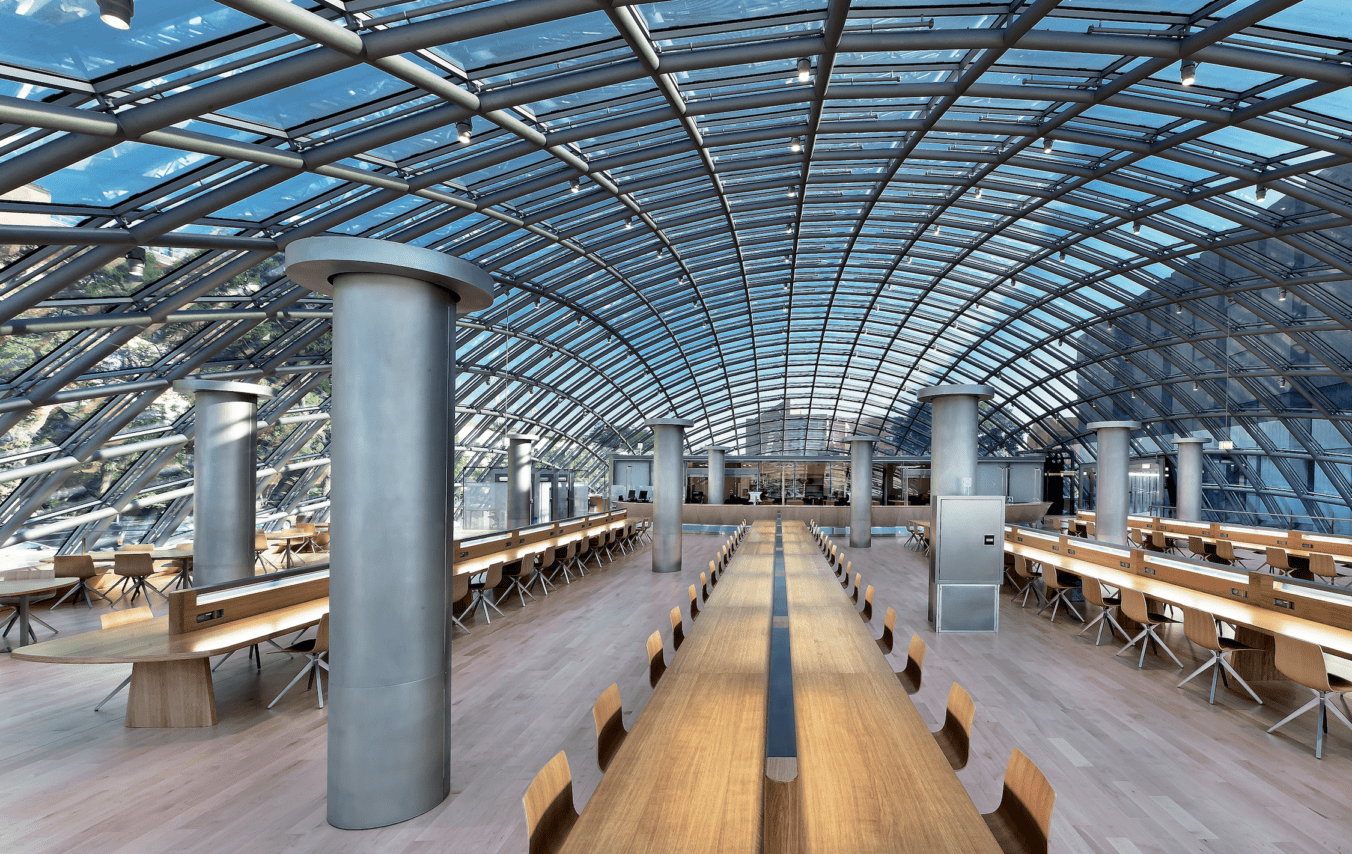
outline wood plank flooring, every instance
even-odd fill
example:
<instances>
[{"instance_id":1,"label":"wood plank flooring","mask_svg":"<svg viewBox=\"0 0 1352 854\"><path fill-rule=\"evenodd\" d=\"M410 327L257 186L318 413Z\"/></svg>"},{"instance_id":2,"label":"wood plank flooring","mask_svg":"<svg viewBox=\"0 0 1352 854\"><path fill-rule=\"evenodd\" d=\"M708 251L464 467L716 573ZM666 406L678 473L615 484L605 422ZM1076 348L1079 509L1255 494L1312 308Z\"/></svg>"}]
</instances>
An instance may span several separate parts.
<instances>
[{"instance_id":1,"label":"wood plank flooring","mask_svg":"<svg viewBox=\"0 0 1352 854\"><path fill-rule=\"evenodd\" d=\"M605 686L618 681L629 726L649 696L643 639L657 628L669 642L668 610L689 603L685 592L725 540L720 536L685 535L685 571L654 576L647 548L525 607L504 603L505 618L469 623L473 635L457 634L453 662L453 796L431 813L394 827L362 832L337 831L325 823L325 713L314 707L314 693L295 689L270 712L264 708L302 663L267 654L261 675L239 654L215 674L220 724L209 730L132 730L122 727L125 693L95 714L91 708L127 674L125 666L33 664L0 657L0 850L8 854L72 852L342 852L502 854L526 851L521 795L537 770L560 748L568 751L580 808L599 782L590 706ZM1313 758L1313 716L1270 736L1262 731L1306 700L1307 692L1288 683L1261 682L1262 708L1223 690L1212 708L1202 687L1174 688L1183 675L1152 654L1142 670L1060 617L1055 624L1003 599L999 635L935 635L927 629L925 561L896 540L879 538L870 550L841 548L876 591L874 636L889 604L899 611L894 667L902 667L910 631L918 631L930 647L917 707L931 727L938 727L951 681L961 681L977 703L971 763L959 775L980 811L994 809L1009 751L1017 745L1038 763L1058 791L1050 848L1054 853L1159 854L1166 852L1352 852L1352 735L1332 722L1322 762ZM64 632L94 629L103 606L37 612ZM1195 659L1178 628L1164 634L1185 664Z\"/></svg>"}]
</instances>

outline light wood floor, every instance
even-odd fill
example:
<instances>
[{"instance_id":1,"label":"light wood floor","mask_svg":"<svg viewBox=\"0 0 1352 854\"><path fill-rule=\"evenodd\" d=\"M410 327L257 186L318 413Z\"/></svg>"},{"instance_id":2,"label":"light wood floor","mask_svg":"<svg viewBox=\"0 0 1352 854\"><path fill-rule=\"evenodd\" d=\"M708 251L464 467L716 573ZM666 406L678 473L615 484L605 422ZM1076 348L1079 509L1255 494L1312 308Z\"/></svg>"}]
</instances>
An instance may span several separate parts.
<instances>
[{"instance_id":1,"label":"light wood floor","mask_svg":"<svg viewBox=\"0 0 1352 854\"><path fill-rule=\"evenodd\" d=\"M296 689L270 712L264 708L301 664L268 655L260 675L239 654L217 672L216 691L221 723L212 730L130 730L122 727L125 693L96 714L91 709L127 673L122 666L48 665L0 660L0 852L451 852L461 854L526 851L521 795L536 771L561 747L568 752L580 808L598 783L590 705L607 684L619 682L629 725L649 695L643 640L658 627L669 643L668 612L723 542L722 536L685 535L685 571L678 576L652 575L647 548L526 607L504 605L507 616L457 636L453 659L453 797L434 811L395 827L365 832L336 831L325 824L325 718L311 694ZM994 809L1008 752L1017 745L1036 761L1057 789L1051 851L1126 854L1161 852L1352 852L1352 735L1332 721L1323 761L1313 759L1313 716L1269 737L1262 730L1305 701L1305 691L1277 681L1255 686L1267 702L1262 708L1224 691L1211 708L1202 687L1174 688L1182 675L1151 655L1143 672L1059 617L1055 625L1004 600L999 635L935 635L927 629L924 560L892 539L876 539L871 550L846 550L856 569L876 588L876 636L888 604L898 609L898 670L912 629L930 645L923 688L915 698L923 717L937 728L951 681L961 681L978 704L971 763L959 775L980 810ZM95 627L99 611L63 606L48 620L65 632ZM1180 630L1165 634L1185 664L1194 660Z\"/></svg>"}]
</instances>

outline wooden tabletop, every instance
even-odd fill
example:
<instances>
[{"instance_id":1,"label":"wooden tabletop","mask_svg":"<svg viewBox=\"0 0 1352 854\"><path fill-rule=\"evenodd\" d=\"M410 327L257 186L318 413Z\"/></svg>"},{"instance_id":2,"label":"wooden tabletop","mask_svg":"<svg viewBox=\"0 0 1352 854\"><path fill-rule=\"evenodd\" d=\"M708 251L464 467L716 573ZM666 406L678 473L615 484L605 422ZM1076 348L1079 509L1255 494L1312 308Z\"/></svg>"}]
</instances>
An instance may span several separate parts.
<instances>
[{"instance_id":1,"label":"wooden tabletop","mask_svg":"<svg viewBox=\"0 0 1352 854\"><path fill-rule=\"evenodd\" d=\"M192 559L194 552L190 549L174 549L158 549L144 553L150 555L155 560ZM143 552L109 551L89 553L89 557L96 561L113 561L118 554L138 554Z\"/></svg>"},{"instance_id":2,"label":"wooden tabletop","mask_svg":"<svg viewBox=\"0 0 1352 854\"><path fill-rule=\"evenodd\" d=\"M264 532L267 539L274 540L281 540L302 539L315 536L315 532L304 531L296 529L283 530Z\"/></svg>"},{"instance_id":3,"label":"wooden tabletop","mask_svg":"<svg viewBox=\"0 0 1352 854\"><path fill-rule=\"evenodd\" d=\"M1066 555L1006 540L1005 550L1053 566L1080 576L1097 579L1110 586L1137 590L1152 598L1210 613L1225 621L1250 627L1269 634L1280 634L1313 643L1344 655L1352 655L1352 632L1298 617L1249 605L1237 600L1198 591L1097 564Z\"/></svg>"},{"instance_id":4,"label":"wooden tabletop","mask_svg":"<svg viewBox=\"0 0 1352 854\"><path fill-rule=\"evenodd\" d=\"M31 661L65 663L115 663L186 660L217 655L287 634L318 623L328 609L328 596L320 599L184 634L168 635L168 616L34 644L11 653L12 658ZM62 580L72 584L76 579Z\"/></svg>"},{"instance_id":5,"label":"wooden tabletop","mask_svg":"<svg viewBox=\"0 0 1352 854\"><path fill-rule=\"evenodd\" d=\"M16 597L60 590L70 586L80 580L76 578L34 578L32 579L24 579L0 581L0 597Z\"/></svg>"},{"instance_id":6,"label":"wooden tabletop","mask_svg":"<svg viewBox=\"0 0 1352 854\"><path fill-rule=\"evenodd\" d=\"M686 639L571 832L561 854L616 852L635 854L721 852L728 854L759 854L761 847L765 726L773 561L773 522L757 522L693 625L686 619Z\"/></svg>"},{"instance_id":7,"label":"wooden tabletop","mask_svg":"<svg viewBox=\"0 0 1352 854\"><path fill-rule=\"evenodd\" d=\"M1000 854L1000 848L868 630L804 530L786 524L784 542L796 720L799 781L805 838L802 851L847 854L862 852L967 853Z\"/></svg>"},{"instance_id":8,"label":"wooden tabletop","mask_svg":"<svg viewBox=\"0 0 1352 854\"><path fill-rule=\"evenodd\" d=\"M476 557L455 561L453 575L471 575L483 572L495 563L509 564L520 560L525 556L538 553L546 549L566 547L569 543L578 542L585 538L594 537L611 529L621 529L632 520L624 519L598 523L590 527L524 545L513 546L496 552Z\"/></svg>"}]
</instances>

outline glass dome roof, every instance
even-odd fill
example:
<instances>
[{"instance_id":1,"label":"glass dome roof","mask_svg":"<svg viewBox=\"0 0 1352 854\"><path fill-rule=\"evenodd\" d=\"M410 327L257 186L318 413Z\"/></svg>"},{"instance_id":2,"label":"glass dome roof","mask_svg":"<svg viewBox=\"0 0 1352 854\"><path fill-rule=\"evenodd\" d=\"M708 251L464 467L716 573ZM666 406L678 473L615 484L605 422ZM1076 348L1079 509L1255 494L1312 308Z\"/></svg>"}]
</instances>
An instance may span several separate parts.
<instances>
[{"instance_id":1,"label":"glass dome roof","mask_svg":"<svg viewBox=\"0 0 1352 854\"><path fill-rule=\"evenodd\" d=\"M458 321L457 471L470 479L501 461L509 431L541 434L537 458L604 484L609 456L649 444L644 419L672 415L693 419L689 448L726 444L742 453L845 454L844 435L880 433L880 454L924 454L930 425L914 390L941 383L988 383L997 395L982 411L983 454L1062 451L1093 461L1092 420L1140 419L1136 455L1170 454L1176 435L1232 440L1234 451L1207 457L1212 508L1345 519L1352 500L1352 365L1352 41L1343 0L1041 0L1008 3L512 0L332 2L141 0L127 32L100 23L95 0L17 0L0 4L0 254L0 539L74 543L121 513L145 520L150 537L172 532L190 510L192 402L170 389L184 375L248 378L278 392L261 411L266 502L277 514L322 505L326 488L330 301L286 280L279 253L293 239L328 232L416 243L480 264L501 286L495 306Z\"/></svg>"}]
</instances>

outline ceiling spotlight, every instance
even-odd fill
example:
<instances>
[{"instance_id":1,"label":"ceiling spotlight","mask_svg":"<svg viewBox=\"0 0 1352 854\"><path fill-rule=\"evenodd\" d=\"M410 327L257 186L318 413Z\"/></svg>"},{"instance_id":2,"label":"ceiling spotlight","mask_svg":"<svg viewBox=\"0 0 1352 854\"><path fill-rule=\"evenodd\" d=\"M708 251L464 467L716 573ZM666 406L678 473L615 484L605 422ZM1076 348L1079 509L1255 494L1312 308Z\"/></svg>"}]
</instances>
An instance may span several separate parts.
<instances>
[{"instance_id":1,"label":"ceiling spotlight","mask_svg":"<svg viewBox=\"0 0 1352 854\"><path fill-rule=\"evenodd\" d=\"M626 230L630 230L633 228L633 224L632 217L627 217L625 220L624 227Z\"/></svg>"},{"instance_id":2,"label":"ceiling spotlight","mask_svg":"<svg viewBox=\"0 0 1352 854\"><path fill-rule=\"evenodd\" d=\"M120 30L128 30L134 13L134 0L98 0L98 6L101 20L110 27Z\"/></svg>"},{"instance_id":3,"label":"ceiling spotlight","mask_svg":"<svg viewBox=\"0 0 1352 854\"><path fill-rule=\"evenodd\" d=\"M575 178L569 181L569 188L571 193L575 194L580 191L580 181Z\"/></svg>"},{"instance_id":4,"label":"ceiling spotlight","mask_svg":"<svg viewBox=\"0 0 1352 854\"><path fill-rule=\"evenodd\" d=\"M1193 382L1192 385L1192 390L1195 392L1199 391L1200 387L1198 382Z\"/></svg>"},{"instance_id":5,"label":"ceiling spotlight","mask_svg":"<svg viewBox=\"0 0 1352 854\"><path fill-rule=\"evenodd\" d=\"M801 137L794 137L791 141L791 151L796 153L802 151L802 141Z\"/></svg>"},{"instance_id":6,"label":"ceiling spotlight","mask_svg":"<svg viewBox=\"0 0 1352 854\"><path fill-rule=\"evenodd\" d=\"M802 58L797 61L797 78L799 82L806 82L810 79L811 71L811 60L807 58Z\"/></svg>"},{"instance_id":7,"label":"ceiling spotlight","mask_svg":"<svg viewBox=\"0 0 1352 854\"><path fill-rule=\"evenodd\" d=\"M785 226L785 234L792 234L794 229L792 223Z\"/></svg>"},{"instance_id":8,"label":"ceiling spotlight","mask_svg":"<svg viewBox=\"0 0 1352 854\"><path fill-rule=\"evenodd\" d=\"M135 247L124 256L128 263L128 274L134 278L142 278L145 272L146 250L142 247Z\"/></svg>"},{"instance_id":9,"label":"ceiling spotlight","mask_svg":"<svg viewBox=\"0 0 1352 854\"><path fill-rule=\"evenodd\" d=\"M1111 331L1115 330L1115 323L1110 319L1107 323L1107 330Z\"/></svg>"},{"instance_id":10,"label":"ceiling spotlight","mask_svg":"<svg viewBox=\"0 0 1352 854\"><path fill-rule=\"evenodd\" d=\"M1141 230L1141 225L1139 221L1132 222L1132 231L1134 235L1139 235Z\"/></svg>"},{"instance_id":11,"label":"ceiling spotlight","mask_svg":"<svg viewBox=\"0 0 1352 854\"><path fill-rule=\"evenodd\" d=\"M1190 60L1186 60L1182 62L1180 69L1180 78L1182 86L1190 86L1194 84L1196 76L1197 62Z\"/></svg>"},{"instance_id":12,"label":"ceiling spotlight","mask_svg":"<svg viewBox=\"0 0 1352 854\"><path fill-rule=\"evenodd\" d=\"M1279 387L1283 389L1288 388L1288 383L1286 377L1281 377L1279 380Z\"/></svg>"},{"instance_id":13,"label":"ceiling spotlight","mask_svg":"<svg viewBox=\"0 0 1352 854\"><path fill-rule=\"evenodd\" d=\"M1175 310L1176 315L1181 315L1183 312L1183 307L1182 303L1177 303Z\"/></svg>"},{"instance_id":14,"label":"ceiling spotlight","mask_svg":"<svg viewBox=\"0 0 1352 854\"><path fill-rule=\"evenodd\" d=\"M936 224L935 228L935 232L936 236L942 236L942 226Z\"/></svg>"},{"instance_id":15,"label":"ceiling spotlight","mask_svg":"<svg viewBox=\"0 0 1352 854\"><path fill-rule=\"evenodd\" d=\"M580 327L582 323L582 316L579 314L577 317L575 326Z\"/></svg>"},{"instance_id":16,"label":"ceiling spotlight","mask_svg":"<svg viewBox=\"0 0 1352 854\"><path fill-rule=\"evenodd\" d=\"M456 128L458 141L462 144L466 144L470 143L472 136L472 123L467 119L457 123Z\"/></svg>"},{"instance_id":17,"label":"ceiling spotlight","mask_svg":"<svg viewBox=\"0 0 1352 854\"><path fill-rule=\"evenodd\" d=\"M790 255L786 255L782 257L785 264L792 264L792 259Z\"/></svg>"},{"instance_id":18,"label":"ceiling spotlight","mask_svg":"<svg viewBox=\"0 0 1352 854\"><path fill-rule=\"evenodd\" d=\"M1066 252L1063 247L1059 252L1059 261L1066 261Z\"/></svg>"},{"instance_id":19,"label":"ceiling spotlight","mask_svg":"<svg viewBox=\"0 0 1352 854\"><path fill-rule=\"evenodd\" d=\"M657 253L657 259L661 260L664 256L665 252L665 246L659 246Z\"/></svg>"},{"instance_id":20,"label":"ceiling spotlight","mask_svg":"<svg viewBox=\"0 0 1352 854\"><path fill-rule=\"evenodd\" d=\"M1053 153L1053 140L1049 137L1044 137L1043 142L1043 149L1045 154L1049 154Z\"/></svg>"},{"instance_id":21,"label":"ceiling spotlight","mask_svg":"<svg viewBox=\"0 0 1352 854\"><path fill-rule=\"evenodd\" d=\"M1258 185L1255 190L1255 195L1257 203L1264 203L1266 199L1267 189L1264 185Z\"/></svg>"},{"instance_id":22,"label":"ceiling spotlight","mask_svg":"<svg viewBox=\"0 0 1352 854\"><path fill-rule=\"evenodd\" d=\"M1288 290L1282 287L1279 291L1278 299L1281 301L1286 301L1288 298Z\"/></svg>"},{"instance_id":23,"label":"ceiling spotlight","mask_svg":"<svg viewBox=\"0 0 1352 854\"><path fill-rule=\"evenodd\" d=\"M975 190L975 199L981 199L983 192L982 188L978 187Z\"/></svg>"},{"instance_id":24,"label":"ceiling spotlight","mask_svg":"<svg viewBox=\"0 0 1352 854\"><path fill-rule=\"evenodd\" d=\"M788 198L797 198L797 187L792 187L788 189L787 194L786 194Z\"/></svg>"}]
</instances>

